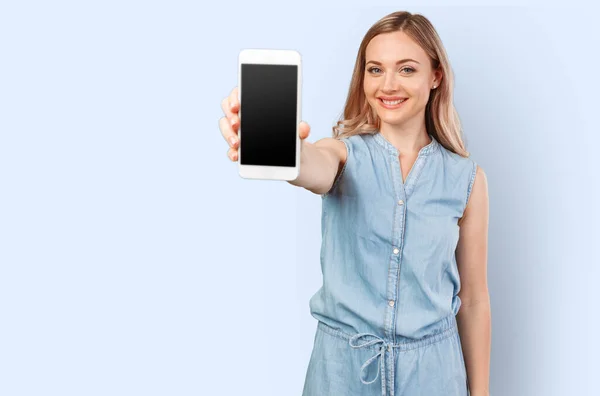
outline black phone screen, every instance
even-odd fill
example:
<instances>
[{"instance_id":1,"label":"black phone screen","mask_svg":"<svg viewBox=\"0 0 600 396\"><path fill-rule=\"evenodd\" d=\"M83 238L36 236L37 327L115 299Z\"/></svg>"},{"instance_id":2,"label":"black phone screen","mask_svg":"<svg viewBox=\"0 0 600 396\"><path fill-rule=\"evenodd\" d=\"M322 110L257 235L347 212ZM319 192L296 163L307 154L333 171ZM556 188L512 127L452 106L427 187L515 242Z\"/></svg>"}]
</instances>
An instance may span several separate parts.
<instances>
[{"instance_id":1,"label":"black phone screen","mask_svg":"<svg viewBox=\"0 0 600 396\"><path fill-rule=\"evenodd\" d=\"M249 64L241 64L241 101L240 126L241 130L240 143L240 165L254 165L288 167L296 167L297 109L298 65Z\"/></svg>"}]
</instances>

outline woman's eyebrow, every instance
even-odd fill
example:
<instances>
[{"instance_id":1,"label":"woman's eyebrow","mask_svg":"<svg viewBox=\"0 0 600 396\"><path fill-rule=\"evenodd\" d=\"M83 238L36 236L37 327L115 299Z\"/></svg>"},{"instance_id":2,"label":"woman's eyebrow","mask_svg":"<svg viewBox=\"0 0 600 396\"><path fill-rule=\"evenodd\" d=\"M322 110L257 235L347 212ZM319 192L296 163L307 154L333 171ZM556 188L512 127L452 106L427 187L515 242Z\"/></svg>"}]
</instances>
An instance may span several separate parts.
<instances>
[{"instance_id":1,"label":"woman's eyebrow","mask_svg":"<svg viewBox=\"0 0 600 396\"><path fill-rule=\"evenodd\" d=\"M403 59L396 62L396 65L398 65L398 64L410 61L414 62L418 64L420 64L419 62L413 59L407 58L408 59ZM366 63L373 63L378 65L382 65L383 64L377 61L371 60Z\"/></svg>"}]
</instances>

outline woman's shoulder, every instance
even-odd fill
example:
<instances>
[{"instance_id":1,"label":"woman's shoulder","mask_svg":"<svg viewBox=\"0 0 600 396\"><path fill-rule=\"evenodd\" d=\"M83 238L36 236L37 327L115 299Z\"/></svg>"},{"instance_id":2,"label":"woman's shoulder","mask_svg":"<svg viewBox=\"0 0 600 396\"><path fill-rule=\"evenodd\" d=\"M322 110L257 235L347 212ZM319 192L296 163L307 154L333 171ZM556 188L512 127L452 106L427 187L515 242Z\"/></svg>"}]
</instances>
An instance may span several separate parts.
<instances>
[{"instance_id":1,"label":"woman's shoulder","mask_svg":"<svg viewBox=\"0 0 600 396\"><path fill-rule=\"evenodd\" d=\"M344 142L348 147L348 151L361 151L370 148L370 142L373 138L373 133L361 133L352 135L341 137L340 141Z\"/></svg>"},{"instance_id":2,"label":"woman's shoulder","mask_svg":"<svg viewBox=\"0 0 600 396\"><path fill-rule=\"evenodd\" d=\"M464 177L471 186L479 167L477 161L470 155L466 157L452 151L440 144L439 143L440 152L440 156L447 175L454 175L450 176L456 179L460 179Z\"/></svg>"},{"instance_id":3,"label":"woman's shoulder","mask_svg":"<svg viewBox=\"0 0 600 396\"><path fill-rule=\"evenodd\" d=\"M339 139L343 141L355 143L364 143L373 136L371 133L357 133L359 134L355 134L347 136L340 137Z\"/></svg>"},{"instance_id":4,"label":"woman's shoulder","mask_svg":"<svg viewBox=\"0 0 600 396\"><path fill-rule=\"evenodd\" d=\"M455 152L438 143L439 149L442 157L447 164L456 166L461 167L472 167L476 165L475 159L470 155L466 157Z\"/></svg>"}]
</instances>

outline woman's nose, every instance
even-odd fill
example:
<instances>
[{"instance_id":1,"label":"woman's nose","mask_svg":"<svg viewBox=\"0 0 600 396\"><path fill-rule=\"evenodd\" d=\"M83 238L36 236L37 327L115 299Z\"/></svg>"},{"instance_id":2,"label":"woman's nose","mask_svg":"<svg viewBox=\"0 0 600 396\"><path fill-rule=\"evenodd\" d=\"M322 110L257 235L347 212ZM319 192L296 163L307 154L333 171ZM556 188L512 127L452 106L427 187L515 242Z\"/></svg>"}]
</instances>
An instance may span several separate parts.
<instances>
[{"instance_id":1,"label":"woman's nose","mask_svg":"<svg viewBox=\"0 0 600 396\"><path fill-rule=\"evenodd\" d=\"M396 91L399 87L399 81L396 75L394 74L389 74L385 76L384 82L383 91L389 92L390 91Z\"/></svg>"}]
</instances>

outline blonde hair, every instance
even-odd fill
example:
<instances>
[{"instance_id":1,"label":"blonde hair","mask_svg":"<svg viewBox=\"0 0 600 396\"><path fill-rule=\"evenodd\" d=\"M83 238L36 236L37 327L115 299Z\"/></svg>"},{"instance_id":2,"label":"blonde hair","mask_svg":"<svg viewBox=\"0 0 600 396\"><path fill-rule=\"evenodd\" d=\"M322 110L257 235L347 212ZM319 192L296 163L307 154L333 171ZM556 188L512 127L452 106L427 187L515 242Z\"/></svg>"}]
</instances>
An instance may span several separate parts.
<instances>
[{"instance_id":1,"label":"blonde hair","mask_svg":"<svg viewBox=\"0 0 600 396\"><path fill-rule=\"evenodd\" d=\"M378 34L400 31L404 32L422 48L430 58L434 71L440 67L443 75L441 83L436 89L432 90L425 111L425 121L427 132L435 138L443 146L449 150L464 157L469 156L463 141L460 121L453 103L453 94L454 82L452 70L444 47L435 29L429 20L424 16L403 11L389 14L378 21L367 31L360 45L343 114L333 128L333 137L338 139L360 134L372 134L380 129L380 120L375 111L370 105L366 99L363 86L363 81L365 73L366 49L369 42Z\"/></svg>"}]
</instances>

